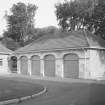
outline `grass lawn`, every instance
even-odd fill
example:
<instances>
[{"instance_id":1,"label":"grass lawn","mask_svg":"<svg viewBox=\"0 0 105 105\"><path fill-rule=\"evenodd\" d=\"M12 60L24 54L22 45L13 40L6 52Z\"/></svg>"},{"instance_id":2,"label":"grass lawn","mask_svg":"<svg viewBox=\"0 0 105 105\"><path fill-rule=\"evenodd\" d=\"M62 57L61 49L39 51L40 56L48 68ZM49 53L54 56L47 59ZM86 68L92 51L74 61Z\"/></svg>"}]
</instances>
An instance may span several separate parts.
<instances>
[{"instance_id":1,"label":"grass lawn","mask_svg":"<svg viewBox=\"0 0 105 105\"><path fill-rule=\"evenodd\" d=\"M4 101L5 100L17 98L25 96L34 94L40 92L42 89L43 91L43 86L38 84L35 84L24 82L21 81L21 82L15 80L1 79L0 80L0 101Z\"/></svg>"},{"instance_id":2,"label":"grass lawn","mask_svg":"<svg viewBox=\"0 0 105 105\"><path fill-rule=\"evenodd\" d=\"M13 78L16 79L21 80L33 83L37 84L41 83L39 84L46 86L48 90L48 92L38 97L25 101L22 102L18 104L18 105L105 105L105 86L104 84L88 83L81 83L79 82L75 83L71 82L73 83L68 82L70 83L60 82L49 81L41 80L35 80L35 79L33 80L21 78L22 79L15 77L17 78ZM11 104L13 105L17 105L17 104Z\"/></svg>"}]
</instances>

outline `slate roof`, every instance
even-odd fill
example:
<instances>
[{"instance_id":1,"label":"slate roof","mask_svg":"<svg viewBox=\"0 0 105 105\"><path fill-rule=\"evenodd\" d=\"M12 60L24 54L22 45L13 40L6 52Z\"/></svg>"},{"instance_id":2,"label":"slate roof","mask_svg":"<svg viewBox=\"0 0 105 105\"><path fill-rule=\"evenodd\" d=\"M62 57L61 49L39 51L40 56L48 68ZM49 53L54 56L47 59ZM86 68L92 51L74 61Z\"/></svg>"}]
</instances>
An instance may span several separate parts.
<instances>
[{"instance_id":1,"label":"slate roof","mask_svg":"<svg viewBox=\"0 0 105 105\"><path fill-rule=\"evenodd\" d=\"M101 49L105 49L105 41L99 37L98 37L87 31L76 31L68 32L64 32L58 31L60 32L53 33L52 36L50 33L49 36L40 38L39 39L24 47L19 49L16 51L14 52L17 53L22 53L37 52L49 50L56 50L69 48L70 49L86 48L94 48ZM52 37L53 36L59 36L57 37ZM54 33L55 35L53 35ZM49 37L50 35L51 37Z\"/></svg>"},{"instance_id":2,"label":"slate roof","mask_svg":"<svg viewBox=\"0 0 105 105\"><path fill-rule=\"evenodd\" d=\"M0 54L12 54L14 52L12 51L7 48L0 42Z\"/></svg>"}]
</instances>

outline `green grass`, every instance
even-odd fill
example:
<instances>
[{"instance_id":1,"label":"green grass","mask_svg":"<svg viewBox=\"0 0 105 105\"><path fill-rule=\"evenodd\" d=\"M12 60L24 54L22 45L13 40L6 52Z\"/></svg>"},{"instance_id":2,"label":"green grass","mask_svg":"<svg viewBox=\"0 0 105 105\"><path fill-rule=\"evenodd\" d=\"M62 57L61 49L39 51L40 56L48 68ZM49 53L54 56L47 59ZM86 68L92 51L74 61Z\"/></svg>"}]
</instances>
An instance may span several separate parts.
<instances>
[{"instance_id":1,"label":"green grass","mask_svg":"<svg viewBox=\"0 0 105 105\"><path fill-rule=\"evenodd\" d=\"M35 94L43 90L44 87L42 85L29 83L21 81L20 82L15 80L0 79L0 101L2 101L11 99L18 98L30 95Z\"/></svg>"},{"instance_id":2,"label":"green grass","mask_svg":"<svg viewBox=\"0 0 105 105\"><path fill-rule=\"evenodd\" d=\"M32 82L30 83L35 83L43 85L47 87L48 91L45 95L44 93L42 96L26 101L22 101L24 102L17 104L20 105L105 105L105 86L104 84L88 83L79 83L81 82L73 83L56 82L52 81L36 80L25 79L21 78L21 80L23 79L25 81ZM19 79L17 78L16 78L14 79ZM15 104L14 104L12 105L17 105Z\"/></svg>"},{"instance_id":3,"label":"green grass","mask_svg":"<svg viewBox=\"0 0 105 105\"><path fill-rule=\"evenodd\" d=\"M44 94L38 97L28 100L22 102L17 104L11 104L14 105L105 105L105 87L104 83L102 84L89 82L84 83L80 82L82 80L77 80L77 84L74 79L72 82L67 82L69 83L62 82L39 80L34 79L32 80L28 78L15 77L11 78L6 78L6 82L5 80L0 80L0 88L2 92L2 89L6 90L11 90L15 93L11 95L7 95L12 97L18 95L18 98L21 93L21 95L32 94L34 91L34 93L43 88L42 86L46 86L47 88L47 92ZM40 84L41 85L36 85L36 84ZM8 91L5 93L9 93ZM36 87L38 88L37 90ZM40 86L41 88L39 89ZM2 84L4 85L1 85ZM13 88L14 87L16 88Z\"/></svg>"}]
</instances>

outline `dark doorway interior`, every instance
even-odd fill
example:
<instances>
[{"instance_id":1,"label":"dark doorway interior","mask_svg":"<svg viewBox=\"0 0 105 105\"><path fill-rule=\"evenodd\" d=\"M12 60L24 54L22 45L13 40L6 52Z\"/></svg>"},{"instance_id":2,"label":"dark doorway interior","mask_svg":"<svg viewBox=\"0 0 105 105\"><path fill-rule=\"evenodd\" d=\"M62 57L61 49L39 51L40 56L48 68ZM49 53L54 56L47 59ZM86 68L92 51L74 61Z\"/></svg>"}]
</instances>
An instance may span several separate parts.
<instances>
[{"instance_id":1,"label":"dark doorway interior","mask_svg":"<svg viewBox=\"0 0 105 105\"><path fill-rule=\"evenodd\" d=\"M12 73L17 73L17 57L16 56L12 56L10 60L10 69Z\"/></svg>"}]
</instances>

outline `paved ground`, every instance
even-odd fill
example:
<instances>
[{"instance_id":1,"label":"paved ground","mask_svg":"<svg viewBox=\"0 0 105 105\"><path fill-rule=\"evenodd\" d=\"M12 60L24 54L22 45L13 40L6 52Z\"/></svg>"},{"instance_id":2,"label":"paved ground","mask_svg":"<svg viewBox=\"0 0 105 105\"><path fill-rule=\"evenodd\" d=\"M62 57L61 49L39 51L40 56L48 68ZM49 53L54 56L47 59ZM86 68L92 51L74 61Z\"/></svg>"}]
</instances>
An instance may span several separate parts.
<instances>
[{"instance_id":1,"label":"paved ground","mask_svg":"<svg viewBox=\"0 0 105 105\"><path fill-rule=\"evenodd\" d=\"M101 83L97 81L93 81L87 80L86 81L82 80L72 80L74 79L66 80L62 80L58 79L56 82L56 80L52 81L48 80L44 79L46 80L41 80L33 78L27 78L23 77L23 78L19 76L15 77L11 76L12 77L8 79L12 79L16 80L14 79L21 81L25 81L35 83L39 83L47 87L48 92L47 93L40 96L41 97L36 97L36 98L21 102L22 103L16 104L11 104L14 105L105 105L105 89L104 80L103 83L102 85ZM68 82L65 82L66 81Z\"/></svg>"}]
</instances>

